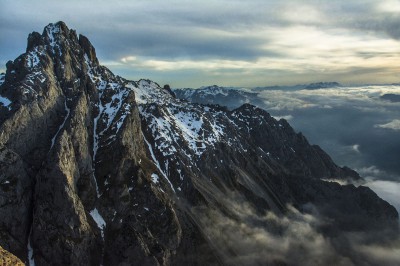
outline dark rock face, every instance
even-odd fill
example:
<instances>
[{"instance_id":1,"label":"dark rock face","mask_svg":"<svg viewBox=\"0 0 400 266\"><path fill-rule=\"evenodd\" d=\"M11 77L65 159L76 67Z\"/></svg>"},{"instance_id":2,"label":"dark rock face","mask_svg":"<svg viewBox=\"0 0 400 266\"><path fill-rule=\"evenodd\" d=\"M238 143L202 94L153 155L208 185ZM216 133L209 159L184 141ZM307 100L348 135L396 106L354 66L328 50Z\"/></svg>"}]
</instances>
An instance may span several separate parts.
<instances>
[{"instance_id":1,"label":"dark rock face","mask_svg":"<svg viewBox=\"0 0 400 266\"><path fill-rule=\"evenodd\" d=\"M32 194L33 181L31 180L28 167L20 156L11 150L3 146L0 149L0 202L2 217L0 221L0 227L1 231L0 243L5 249L10 250L16 255L23 258L25 254L27 236L30 230L29 226L32 218L32 209L33 205Z\"/></svg>"},{"instance_id":2,"label":"dark rock face","mask_svg":"<svg viewBox=\"0 0 400 266\"><path fill-rule=\"evenodd\" d=\"M273 229L274 225L255 218L268 213L283 216L293 207L308 213L307 205L312 204L325 218L338 220L325 228L328 236L331 231L376 230L377 223L396 230L398 215L394 208L366 188L323 181L327 179L353 180L360 178L355 171L335 165L327 154L318 147L309 145L304 136L295 132L285 120L276 121L265 111L247 104L233 110L214 105L202 105L178 99L167 84L164 88L149 80L129 81L115 75L99 64L93 47L87 38L69 29L63 22L47 25L42 34L36 33L29 34L27 52L7 64L7 72L0 80L0 245L26 262L34 260L37 265L204 265L235 264L227 254L231 251L233 258L243 251L229 245L221 250L218 245L230 232L213 233L209 229L222 221L219 217L247 225L257 222L257 227ZM265 257L253 263L285 263L285 259L271 259Z\"/></svg>"}]
</instances>

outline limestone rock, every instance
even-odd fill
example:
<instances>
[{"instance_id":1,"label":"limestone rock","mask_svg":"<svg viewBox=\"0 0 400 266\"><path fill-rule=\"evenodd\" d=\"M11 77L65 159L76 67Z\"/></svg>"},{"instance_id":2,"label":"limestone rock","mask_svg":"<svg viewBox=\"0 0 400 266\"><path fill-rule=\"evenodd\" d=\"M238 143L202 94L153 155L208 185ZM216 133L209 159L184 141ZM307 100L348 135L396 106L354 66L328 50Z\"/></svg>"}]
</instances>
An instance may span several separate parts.
<instances>
[{"instance_id":1,"label":"limestone rock","mask_svg":"<svg viewBox=\"0 0 400 266\"><path fill-rule=\"evenodd\" d=\"M0 246L0 264L3 265L9 265L20 266L24 266L25 264L19 259L16 256L5 250Z\"/></svg>"}]
</instances>

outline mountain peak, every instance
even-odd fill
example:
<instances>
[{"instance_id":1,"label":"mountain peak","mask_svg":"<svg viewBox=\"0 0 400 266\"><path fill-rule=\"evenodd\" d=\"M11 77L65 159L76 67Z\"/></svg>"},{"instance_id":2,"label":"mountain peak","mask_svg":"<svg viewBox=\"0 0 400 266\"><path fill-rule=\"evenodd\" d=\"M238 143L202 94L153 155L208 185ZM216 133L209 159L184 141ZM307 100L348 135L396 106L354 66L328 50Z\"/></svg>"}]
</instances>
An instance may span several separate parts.
<instances>
[{"instance_id":1,"label":"mountain peak","mask_svg":"<svg viewBox=\"0 0 400 266\"><path fill-rule=\"evenodd\" d=\"M78 94L85 88L78 85L87 82L81 78L87 77L86 73L91 77L100 71L108 75L109 71L99 65L96 55L95 49L87 38L82 35L77 36L76 31L68 28L64 22L60 21L56 23L51 23L44 27L42 34L35 32L29 33L26 52L14 60L7 62L7 69L4 78L3 87L0 93L7 104L6 109L0 108L0 114L4 112L8 113L13 107L17 107L21 104L43 97L47 90L49 85L54 85L54 82L59 82L63 91L67 94Z\"/></svg>"},{"instance_id":2,"label":"mountain peak","mask_svg":"<svg viewBox=\"0 0 400 266\"><path fill-rule=\"evenodd\" d=\"M43 35L47 34L48 36L56 34L65 34L65 35L69 34L69 29L66 24L62 21L59 21L55 23L50 23L46 26L45 27L43 31Z\"/></svg>"},{"instance_id":3,"label":"mountain peak","mask_svg":"<svg viewBox=\"0 0 400 266\"><path fill-rule=\"evenodd\" d=\"M75 30L69 28L63 21L60 21L55 23L51 23L46 26L41 34L37 32L32 32L28 37L28 42L27 46L26 53L32 52L32 51L41 47L45 46L52 56L61 58L67 49L73 46L78 46L74 48L81 48L88 57L90 61L97 65L99 64L96 54L95 49L90 42L88 38L83 35L79 34L79 39ZM72 49L73 51L77 51L77 49Z\"/></svg>"},{"instance_id":4,"label":"mountain peak","mask_svg":"<svg viewBox=\"0 0 400 266\"><path fill-rule=\"evenodd\" d=\"M28 52L35 48L35 47L51 43L58 37L55 37L61 34L61 35L68 36L70 32L70 31L64 22L60 21L56 23L51 23L47 25L44 29L42 34L41 34L37 32L32 32L28 37L28 42L26 52Z\"/></svg>"}]
</instances>

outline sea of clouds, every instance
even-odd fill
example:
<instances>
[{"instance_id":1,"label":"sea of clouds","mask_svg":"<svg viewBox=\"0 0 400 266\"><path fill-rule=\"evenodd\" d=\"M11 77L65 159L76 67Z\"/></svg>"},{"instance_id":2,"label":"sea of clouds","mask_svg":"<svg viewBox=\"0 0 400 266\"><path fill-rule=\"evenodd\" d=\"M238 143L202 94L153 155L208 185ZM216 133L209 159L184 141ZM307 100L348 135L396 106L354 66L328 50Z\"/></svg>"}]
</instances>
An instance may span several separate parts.
<instances>
[{"instance_id":1,"label":"sea of clouds","mask_svg":"<svg viewBox=\"0 0 400 266\"><path fill-rule=\"evenodd\" d=\"M394 85L381 85L361 86L325 88L313 90L303 89L286 89L262 90L257 96L263 100L261 107L265 109L278 119L283 118L289 121L296 131L301 131L311 143L321 146L333 159L336 163L342 166L346 165L358 171L367 181L366 185L373 189L376 193L396 207L400 213L400 103L381 98L384 94L400 94L400 86Z\"/></svg>"}]
</instances>

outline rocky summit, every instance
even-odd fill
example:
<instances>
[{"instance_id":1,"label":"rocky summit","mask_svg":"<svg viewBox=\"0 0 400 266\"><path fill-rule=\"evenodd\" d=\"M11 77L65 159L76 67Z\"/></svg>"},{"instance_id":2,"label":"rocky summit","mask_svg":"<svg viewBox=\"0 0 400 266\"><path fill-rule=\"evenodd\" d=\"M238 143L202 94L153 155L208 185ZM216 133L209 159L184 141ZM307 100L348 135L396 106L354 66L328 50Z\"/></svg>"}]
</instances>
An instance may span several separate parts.
<instances>
[{"instance_id":1,"label":"rocky summit","mask_svg":"<svg viewBox=\"0 0 400 266\"><path fill-rule=\"evenodd\" d=\"M351 239L345 237L355 232L369 236L369 243L388 241L398 230L398 215L395 209L365 186L339 185L335 180L347 181L362 180L354 170L337 166L323 150L310 144L301 133L296 133L284 119L277 121L265 111L248 104L232 110L216 105L204 105L176 98L169 86L161 86L150 80L130 81L116 75L98 62L95 49L87 38L70 29L62 21L45 27L42 34L34 32L29 35L26 52L7 64L7 72L0 77L0 243L6 260L31 265L278 265L340 263L358 263L360 258L355 255ZM302 227L306 234L293 237L289 232L301 232ZM308 246L308 242L317 244L318 252ZM323 246L329 246L326 252L321 251Z\"/></svg>"}]
</instances>

